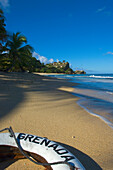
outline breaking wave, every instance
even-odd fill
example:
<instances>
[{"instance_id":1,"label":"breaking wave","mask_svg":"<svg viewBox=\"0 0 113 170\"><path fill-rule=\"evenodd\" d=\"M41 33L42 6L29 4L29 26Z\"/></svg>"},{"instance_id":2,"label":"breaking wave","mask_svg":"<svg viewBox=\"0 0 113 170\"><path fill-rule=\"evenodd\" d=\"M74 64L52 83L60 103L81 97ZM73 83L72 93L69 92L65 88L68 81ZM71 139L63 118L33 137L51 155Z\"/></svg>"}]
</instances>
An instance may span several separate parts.
<instances>
[{"instance_id":1,"label":"breaking wave","mask_svg":"<svg viewBox=\"0 0 113 170\"><path fill-rule=\"evenodd\" d=\"M113 79L113 77L111 76L99 76L91 75L88 77L96 78L109 79Z\"/></svg>"}]
</instances>

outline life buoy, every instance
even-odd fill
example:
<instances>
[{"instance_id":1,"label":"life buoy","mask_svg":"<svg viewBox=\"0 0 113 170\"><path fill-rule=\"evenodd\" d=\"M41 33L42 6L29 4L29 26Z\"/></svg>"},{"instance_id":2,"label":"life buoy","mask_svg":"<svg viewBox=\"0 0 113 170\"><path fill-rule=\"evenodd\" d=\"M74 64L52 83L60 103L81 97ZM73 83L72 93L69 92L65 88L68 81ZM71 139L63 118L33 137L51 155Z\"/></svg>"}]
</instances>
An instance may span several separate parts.
<instances>
[{"instance_id":1,"label":"life buoy","mask_svg":"<svg viewBox=\"0 0 113 170\"><path fill-rule=\"evenodd\" d=\"M60 170L68 170L70 169L69 165L70 165L76 168L73 169L76 169L85 170L85 169L78 159L71 153L68 150L57 143L50 140L49 139L33 135L22 133L14 133L19 145L23 150L25 152L31 156L34 154L34 159L37 160L37 157L40 162L52 163L55 162L63 162L65 163L54 164L50 166L45 166L50 168L47 169ZM15 141L14 137L13 137L8 133L0 133L0 160L2 156L2 160L4 158L2 154L3 152L5 155L5 149L10 148L10 153L11 155L11 151L14 152L13 150L19 149L18 148L17 144ZM18 155L17 160L19 157L19 155ZM7 153L8 155L8 152ZM18 153L19 154L19 151ZM15 155L16 157L16 154Z\"/></svg>"}]
</instances>

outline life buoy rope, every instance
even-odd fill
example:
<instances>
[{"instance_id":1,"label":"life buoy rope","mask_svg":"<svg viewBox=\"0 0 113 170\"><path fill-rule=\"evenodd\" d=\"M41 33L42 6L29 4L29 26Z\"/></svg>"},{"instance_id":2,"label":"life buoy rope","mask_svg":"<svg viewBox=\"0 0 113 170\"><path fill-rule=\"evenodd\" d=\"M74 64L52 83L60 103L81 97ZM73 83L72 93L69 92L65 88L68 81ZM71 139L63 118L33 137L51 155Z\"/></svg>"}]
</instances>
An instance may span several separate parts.
<instances>
[{"instance_id":1,"label":"life buoy rope","mask_svg":"<svg viewBox=\"0 0 113 170\"><path fill-rule=\"evenodd\" d=\"M10 128L7 128L0 130L0 132L2 132L6 130L8 130L10 134L10 137L14 138L15 141L17 145L19 150L22 154L23 155L32 162L38 165L47 166L56 165L60 164L64 164L68 165L70 170L76 170L81 169L74 166L76 165L73 165L66 161L60 161L49 163L42 163L35 161L32 155L28 156L28 154L24 152L23 148L21 146L17 140L17 139L13 130L12 127L8 127Z\"/></svg>"}]
</instances>

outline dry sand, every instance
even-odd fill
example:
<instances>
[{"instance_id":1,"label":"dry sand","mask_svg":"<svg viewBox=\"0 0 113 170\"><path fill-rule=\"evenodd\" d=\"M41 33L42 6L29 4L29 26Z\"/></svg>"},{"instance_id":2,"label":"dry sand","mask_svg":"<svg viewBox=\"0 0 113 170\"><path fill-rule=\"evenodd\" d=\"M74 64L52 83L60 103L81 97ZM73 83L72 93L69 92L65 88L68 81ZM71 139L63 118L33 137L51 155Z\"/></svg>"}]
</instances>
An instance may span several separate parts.
<instances>
[{"instance_id":1,"label":"dry sand","mask_svg":"<svg viewBox=\"0 0 113 170\"><path fill-rule=\"evenodd\" d=\"M87 170L98 170L102 169L107 170L113 170L113 129L112 129L100 119L93 116L88 113L82 108L76 104L78 97L73 96L70 92L76 84L65 81L67 80L51 78L38 75L31 74L25 73L0 73L0 129L7 127L12 126L15 132L22 132L32 134L39 136L46 137L51 140L58 142L64 146L74 154L81 162ZM44 169L37 166L27 160L20 160L15 162L5 162L0 165L0 169L6 169L10 170L17 169Z\"/></svg>"}]
</instances>

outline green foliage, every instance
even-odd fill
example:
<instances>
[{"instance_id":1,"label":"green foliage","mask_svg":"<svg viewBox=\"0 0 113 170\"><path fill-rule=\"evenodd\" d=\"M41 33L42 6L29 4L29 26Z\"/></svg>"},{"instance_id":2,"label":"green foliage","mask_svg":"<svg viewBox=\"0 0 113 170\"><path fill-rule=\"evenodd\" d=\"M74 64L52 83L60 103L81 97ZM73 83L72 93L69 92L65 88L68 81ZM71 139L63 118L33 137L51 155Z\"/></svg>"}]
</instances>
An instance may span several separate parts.
<instances>
[{"instance_id":1,"label":"green foliage","mask_svg":"<svg viewBox=\"0 0 113 170\"><path fill-rule=\"evenodd\" d=\"M42 65L40 70L40 68L35 69L35 71L39 72L48 73L61 73L72 74L73 72L73 70L69 67L69 63L67 62L64 67L60 67L61 64L62 65L61 61L60 63L59 63L55 63L55 65L52 64L52 63L44 65L45 64L40 64ZM57 64L59 65L59 67L55 67L57 66ZM66 69L67 68L69 69Z\"/></svg>"},{"instance_id":2,"label":"green foliage","mask_svg":"<svg viewBox=\"0 0 113 170\"><path fill-rule=\"evenodd\" d=\"M42 73L46 73L47 69L47 67L42 67L44 68L41 68L40 72Z\"/></svg>"},{"instance_id":3,"label":"green foliage","mask_svg":"<svg viewBox=\"0 0 113 170\"><path fill-rule=\"evenodd\" d=\"M0 9L0 44L2 48L2 42L4 42L5 41L7 36L5 26L6 26L5 23L5 19L3 11Z\"/></svg>"},{"instance_id":4,"label":"green foliage","mask_svg":"<svg viewBox=\"0 0 113 170\"><path fill-rule=\"evenodd\" d=\"M10 60L7 54L5 52L4 54L0 54L0 71L5 71L10 65Z\"/></svg>"},{"instance_id":5,"label":"green foliage","mask_svg":"<svg viewBox=\"0 0 113 170\"><path fill-rule=\"evenodd\" d=\"M33 72L39 72L37 73L41 72L41 69L39 68L35 68L35 71Z\"/></svg>"},{"instance_id":6,"label":"green foliage","mask_svg":"<svg viewBox=\"0 0 113 170\"><path fill-rule=\"evenodd\" d=\"M24 44L28 42L27 41L26 37L22 35L18 32L15 34L14 32L11 38L7 41L6 46L11 65L10 66L7 70L8 71L24 71L29 70L30 72L33 68L32 63L33 63L32 54L33 49L30 45L26 45Z\"/></svg>"},{"instance_id":7,"label":"green foliage","mask_svg":"<svg viewBox=\"0 0 113 170\"><path fill-rule=\"evenodd\" d=\"M42 66L39 60L38 61L35 57L31 57L31 60L29 62L29 71L32 72L40 72L41 66Z\"/></svg>"},{"instance_id":8,"label":"green foliage","mask_svg":"<svg viewBox=\"0 0 113 170\"><path fill-rule=\"evenodd\" d=\"M67 74L71 74L75 72L70 68L69 68L64 72Z\"/></svg>"}]
</instances>

